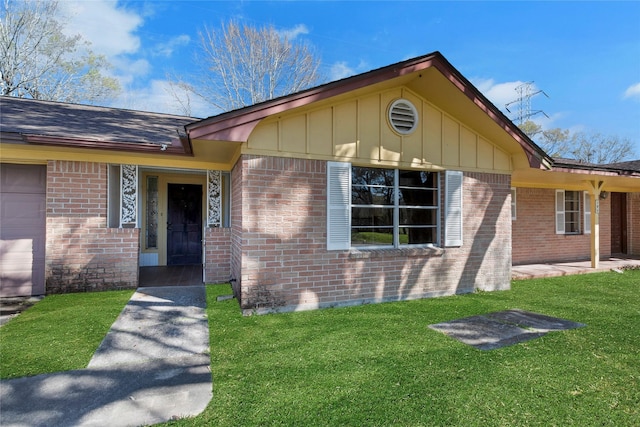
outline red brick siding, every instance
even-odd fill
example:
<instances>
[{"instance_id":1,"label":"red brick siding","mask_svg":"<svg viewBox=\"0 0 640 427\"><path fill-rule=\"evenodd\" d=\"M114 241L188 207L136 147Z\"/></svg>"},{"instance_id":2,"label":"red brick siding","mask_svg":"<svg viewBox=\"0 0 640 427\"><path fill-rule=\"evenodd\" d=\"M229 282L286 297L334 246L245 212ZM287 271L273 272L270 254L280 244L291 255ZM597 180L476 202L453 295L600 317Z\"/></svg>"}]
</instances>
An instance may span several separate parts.
<instances>
[{"instance_id":1,"label":"red brick siding","mask_svg":"<svg viewBox=\"0 0 640 427\"><path fill-rule=\"evenodd\" d=\"M107 229L107 165L98 163L61 161L49 161L47 168L47 238L45 267L46 271L46 293L54 293L129 288L136 287L138 282L139 229Z\"/></svg>"},{"instance_id":2,"label":"red brick siding","mask_svg":"<svg viewBox=\"0 0 640 427\"><path fill-rule=\"evenodd\" d=\"M231 175L231 249L231 283L235 297L241 299L240 279L242 274L242 255L243 207L243 168L242 163L240 160L232 170Z\"/></svg>"},{"instance_id":3,"label":"red brick siding","mask_svg":"<svg viewBox=\"0 0 640 427\"><path fill-rule=\"evenodd\" d=\"M231 230L228 228L207 228L205 231L205 283L217 283L228 282L231 276Z\"/></svg>"},{"instance_id":4,"label":"red brick siding","mask_svg":"<svg viewBox=\"0 0 640 427\"><path fill-rule=\"evenodd\" d=\"M511 270L510 189L510 176L487 174L465 174L464 189L464 244L459 248L447 248L443 251L431 249L413 249L359 252L326 250L326 162L320 161L252 156L243 156L233 172L234 210L242 203L241 220L234 214L234 245L239 246L241 254L240 299L244 310L305 309L327 306L419 298L472 291L478 287L487 290L509 288ZM236 189L242 184L242 192Z\"/></svg>"},{"instance_id":5,"label":"red brick siding","mask_svg":"<svg viewBox=\"0 0 640 427\"><path fill-rule=\"evenodd\" d=\"M518 188L516 199L517 219L512 223L513 241L513 264L520 264L588 260L591 256L591 234L555 234L555 189L527 188ZM601 259L610 257L611 239L611 216L609 198L600 201L600 247ZM581 225L584 226L584 216L581 214ZM584 205L581 198L581 209L584 213Z\"/></svg>"},{"instance_id":6,"label":"red brick siding","mask_svg":"<svg viewBox=\"0 0 640 427\"><path fill-rule=\"evenodd\" d=\"M628 237L628 250L631 255L640 255L640 193L629 193L627 200L627 210L628 219L627 223Z\"/></svg>"}]
</instances>

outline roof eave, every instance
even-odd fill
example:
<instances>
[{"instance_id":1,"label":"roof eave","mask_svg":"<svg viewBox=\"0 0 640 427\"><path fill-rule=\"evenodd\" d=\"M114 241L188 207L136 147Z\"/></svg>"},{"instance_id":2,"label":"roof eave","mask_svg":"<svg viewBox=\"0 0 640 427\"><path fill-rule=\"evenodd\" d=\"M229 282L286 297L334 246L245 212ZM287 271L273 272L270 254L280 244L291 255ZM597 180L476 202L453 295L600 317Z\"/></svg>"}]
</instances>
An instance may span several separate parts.
<instances>
[{"instance_id":1,"label":"roof eave","mask_svg":"<svg viewBox=\"0 0 640 427\"><path fill-rule=\"evenodd\" d=\"M185 125L185 129L190 139L220 140L236 142L246 142L256 125L266 117L345 93L388 80L434 67L515 140L524 151L531 168L549 169L553 163L552 159L494 105L468 80L446 60L442 54L436 51L430 54L391 65L289 95L225 113Z\"/></svg>"}]
</instances>

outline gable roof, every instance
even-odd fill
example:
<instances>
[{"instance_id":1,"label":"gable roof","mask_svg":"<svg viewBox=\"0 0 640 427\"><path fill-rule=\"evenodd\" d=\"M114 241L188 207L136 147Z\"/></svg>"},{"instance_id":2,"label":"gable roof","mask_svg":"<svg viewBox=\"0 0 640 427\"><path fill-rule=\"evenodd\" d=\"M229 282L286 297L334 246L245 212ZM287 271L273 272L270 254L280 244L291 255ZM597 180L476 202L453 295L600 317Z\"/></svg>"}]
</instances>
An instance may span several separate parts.
<instances>
[{"instance_id":1,"label":"gable roof","mask_svg":"<svg viewBox=\"0 0 640 427\"><path fill-rule=\"evenodd\" d=\"M184 126L198 119L190 117L121 109L0 96L0 130L3 142L23 143L91 148L104 148L128 151L149 151L156 152L164 146L167 153L182 154L192 154L192 149L184 131Z\"/></svg>"},{"instance_id":2,"label":"gable roof","mask_svg":"<svg viewBox=\"0 0 640 427\"><path fill-rule=\"evenodd\" d=\"M186 130L191 141L196 139L216 141L246 142L254 128L262 119L300 107L358 90L369 86L395 81L399 84L406 83L421 78L423 73L427 74L428 70L436 70L449 84L446 89L422 86L423 90L429 90L431 95L445 104L452 93L467 98L466 109L473 104L485 121L487 117L519 144L527 158L530 167L539 168L548 168L552 159L495 106L438 52L434 52L427 55L397 63L361 74L325 84L320 86L201 120L187 125Z\"/></svg>"}]
</instances>

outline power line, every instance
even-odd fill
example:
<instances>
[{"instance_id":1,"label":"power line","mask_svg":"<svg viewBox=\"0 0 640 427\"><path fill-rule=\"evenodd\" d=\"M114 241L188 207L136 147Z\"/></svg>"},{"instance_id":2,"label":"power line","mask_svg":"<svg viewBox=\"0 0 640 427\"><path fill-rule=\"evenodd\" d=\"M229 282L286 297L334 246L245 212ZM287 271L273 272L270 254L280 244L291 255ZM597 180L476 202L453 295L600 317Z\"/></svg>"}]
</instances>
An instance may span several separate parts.
<instances>
[{"instance_id":1,"label":"power line","mask_svg":"<svg viewBox=\"0 0 640 427\"><path fill-rule=\"evenodd\" d=\"M526 82L516 87L515 89L518 94L518 98L517 99L506 104L505 108L509 113L513 113L508 107L517 103L517 107L516 117L517 123L519 126L533 116L542 113L545 117L550 118L543 110L538 110L532 111L531 106L531 98L538 94L542 93L548 98L550 97L542 90L533 91L535 90L534 81Z\"/></svg>"}]
</instances>

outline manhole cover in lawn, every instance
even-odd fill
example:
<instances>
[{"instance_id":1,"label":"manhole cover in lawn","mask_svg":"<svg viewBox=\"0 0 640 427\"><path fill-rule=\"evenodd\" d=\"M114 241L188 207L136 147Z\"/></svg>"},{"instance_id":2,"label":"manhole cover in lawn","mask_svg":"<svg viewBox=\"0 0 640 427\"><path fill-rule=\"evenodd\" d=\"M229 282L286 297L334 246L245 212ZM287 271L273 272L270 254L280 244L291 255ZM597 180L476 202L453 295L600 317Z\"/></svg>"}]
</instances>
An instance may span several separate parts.
<instances>
[{"instance_id":1,"label":"manhole cover in lawn","mask_svg":"<svg viewBox=\"0 0 640 427\"><path fill-rule=\"evenodd\" d=\"M431 329L442 332L451 337L481 350L492 350L537 338L551 331L558 331L587 326L584 324L516 309L475 316L429 325Z\"/></svg>"}]
</instances>

